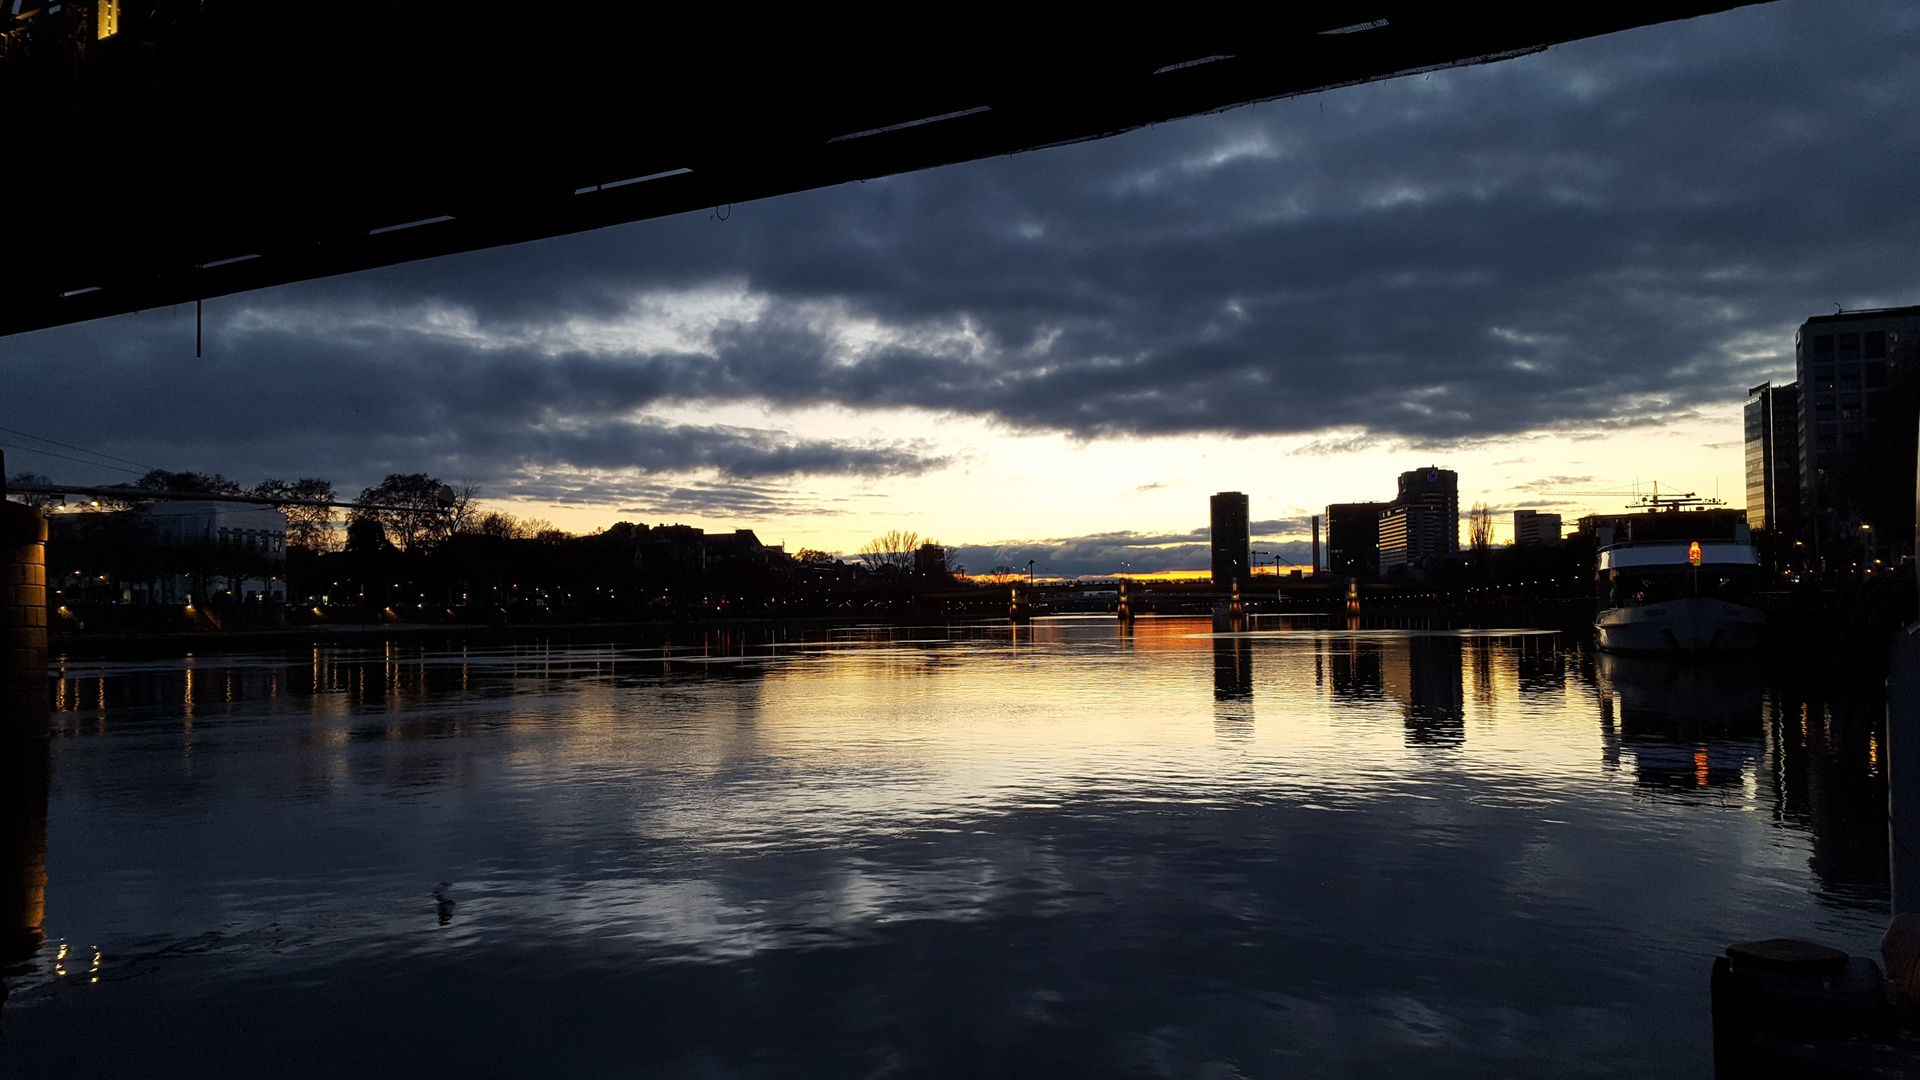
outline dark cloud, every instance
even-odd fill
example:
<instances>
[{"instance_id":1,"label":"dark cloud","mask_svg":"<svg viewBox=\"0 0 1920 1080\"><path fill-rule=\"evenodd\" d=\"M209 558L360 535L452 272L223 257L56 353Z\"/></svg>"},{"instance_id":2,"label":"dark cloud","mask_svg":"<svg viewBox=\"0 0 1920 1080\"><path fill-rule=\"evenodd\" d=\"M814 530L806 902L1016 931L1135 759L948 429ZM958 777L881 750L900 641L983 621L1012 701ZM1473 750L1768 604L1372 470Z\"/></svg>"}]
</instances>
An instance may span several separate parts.
<instances>
[{"instance_id":1,"label":"dark cloud","mask_svg":"<svg viewBox=\"0 0 1920 1080\"><path fill-rule=\"evenodd\" d=\"M1146 534L1124 531L996 545L958 545L957 556L969 572L984 573L1003 566L1025 571L1031 559L1039 573L1070 577L1128 572L1140 573L1203 569L1210 565L1209 531L1202 527L1186 533ZM1282 565L1304 565L1310 561L1311 544L1305 519L1253 522L1254 548L1266 553L1256 558L1261 566L1277 558ZM1263 538L1294 537L1284 542Z\"/></svg>"},{"instance_id":2,"label":"dark cloud","mask_svg":"<svg viewBox=\"0 0 1920 1080\"><path fill-rule=\"evenodd\" d=\"M663 489L648 477L695 471L734 481L833 475L876 477L920 474L948 463L922 441L805 438L776 429L666 422L637 412L660 398L658 380L643 367L620 359L579 355L537 356L520 349L476 348L460 336L405 325L419 314L379 312L386 325L371 325L351 311L334 327L315 314L245 313L226 327L222 347L203 361L179 352L170 313L107 321L66 332L72 350L20 348L48 334L8 343L8 378L31 399L56 406L61 439L143 462L182 463L239 475L329 475L350 487L392 471L422 471L481 483L485 493L574 501L623 501ZM15 461L69 476L76 462L16 453ZM7 412L24 430L50 429L41 415ZM9 438L19 449L45 445ZM122 460L120 472L141 472Z\"/></svg>"},{"instance_id":3,"label":"dark cloud","mask_svg":"<svg viewBox=\"0 0 1920 1080\"><path fill-rule=\"evenodd\" d=\"M1528 58L1241 109L1106 140L741 206L725 223L702 213L212 302L210 359L193 361L191 313L153 313L0 341L11 395L0 422L25 427L51 409L72 440L175 467L374 476L389 468L512 480L551 472L680 471L735 478L915 472L941 463L926 447L671 425L644 416L693 401L920 408L1095 438L1147 433L1314 434L1306 453L1338 454L1377 444L1437 449L1530 430L1608 439L1719 407L1754 383L1786 374L1793 326L1839 301L1851 306L1920 301L1910 242L1920 224L1911 177L1920 173L1920 8L1890 0L1791 0L1565 46Z\"/></svg>"}]
</instances>

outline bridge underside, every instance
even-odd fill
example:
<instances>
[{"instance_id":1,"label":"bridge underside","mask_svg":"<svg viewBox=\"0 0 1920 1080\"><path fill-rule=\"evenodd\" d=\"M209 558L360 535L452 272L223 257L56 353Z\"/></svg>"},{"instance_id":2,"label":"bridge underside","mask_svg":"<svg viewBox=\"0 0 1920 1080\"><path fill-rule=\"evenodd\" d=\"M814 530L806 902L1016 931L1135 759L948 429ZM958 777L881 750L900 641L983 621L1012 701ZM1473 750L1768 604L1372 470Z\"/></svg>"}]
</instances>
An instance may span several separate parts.
<instances>
[{"instance_id":1,"label":"bridge underside","mask_svg":"<svg viewBox=\"0 0 1920 1080\"><path fill-rule=\"evenodd\" d=\"M559 6L474 0L300 2L121 0L113 34L98 38L100 1L29 2L45 21L32 27L0 11L0 98L0 140L13 164L13 210L0 267L0 334L21 331L1102 136L1249 102L1534 51L1554 43L1742 5L1724 0L1537 4L1329 1L1311 3L1186 5L1162 9L908 8L859 5L715 9L584 0ZM59 39L60 17L86 32Z\"/></svg>"}]
</instances>

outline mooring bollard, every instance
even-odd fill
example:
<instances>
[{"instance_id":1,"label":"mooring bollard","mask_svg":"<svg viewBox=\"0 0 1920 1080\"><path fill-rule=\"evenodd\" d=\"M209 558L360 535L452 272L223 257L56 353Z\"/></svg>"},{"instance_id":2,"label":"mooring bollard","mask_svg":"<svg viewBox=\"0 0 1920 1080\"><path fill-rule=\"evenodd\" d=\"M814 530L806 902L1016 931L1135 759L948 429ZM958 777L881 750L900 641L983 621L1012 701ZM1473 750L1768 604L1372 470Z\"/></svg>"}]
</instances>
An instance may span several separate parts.
<instances>
[{"instance_id":1,"label":"mooring bollard","mask_svg":"<svg viewBox=\"0 0 1920 1080\"><path fill-rule=\"evenodd\" d=\"M45 547L48 523L38 508L0 500L0 725L0 737L43 735L46 729L46 687L48 660Z\"/></svg>"}]
</instances>

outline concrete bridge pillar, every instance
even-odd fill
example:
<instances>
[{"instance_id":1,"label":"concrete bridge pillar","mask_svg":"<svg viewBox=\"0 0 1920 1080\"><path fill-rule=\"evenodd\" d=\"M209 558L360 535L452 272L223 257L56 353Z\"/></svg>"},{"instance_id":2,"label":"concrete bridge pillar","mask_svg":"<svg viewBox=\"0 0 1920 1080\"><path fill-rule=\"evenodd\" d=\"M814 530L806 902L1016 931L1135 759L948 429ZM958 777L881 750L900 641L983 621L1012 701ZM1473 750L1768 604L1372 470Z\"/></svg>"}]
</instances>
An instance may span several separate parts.
<instances>
[{"instance_id":1,"label":"concrete bridge pillar","mask_svg":"<svg viewBox=\"0 0 1920 1080\"><path fill-rule=\"evenodd\" d=\"M49 784L47 615L45 577L46 520L38 509L0 499L0 965L16 964L33 956L41 943L45 886L46 825ZM0 458L0 478L4 477L4 461Z\"/></svg>"},{"instance_id":2,"label":"concrete bridge pillar","mask_svg":"<svg viewBox=\"0 0 1920 1080\"><path fill-rule=\"evenodd\" d=\"M1117 610L1119 621L1123 623L1131 623L1135 617L1131 606L1129 584L1124 580L1119 583L1119 595Z\"/></svg>"},{"instance_id":3,"label":"concrete bridge pillar","mask_svg":"<svg viewBox=\"0 0 1920 1080\"><path fill-rule=\"evenodd\" d=\"M45 547L48 523L38 508L0 500L0 739L46 734L48 657Z\"/></svg>"},{"instance_id":4,"label":"concrete bridge pillar","mask_svg":"<svg viewBox=\"0 0 1920 1080\"><path fill-rule=\"evenodd\" d=\"M1012 587L1009 613L1010 621L1014 623L1025 623L1030 621L1031 616L1030 607L1018 587Z\"/></svg>"}]
</instances>

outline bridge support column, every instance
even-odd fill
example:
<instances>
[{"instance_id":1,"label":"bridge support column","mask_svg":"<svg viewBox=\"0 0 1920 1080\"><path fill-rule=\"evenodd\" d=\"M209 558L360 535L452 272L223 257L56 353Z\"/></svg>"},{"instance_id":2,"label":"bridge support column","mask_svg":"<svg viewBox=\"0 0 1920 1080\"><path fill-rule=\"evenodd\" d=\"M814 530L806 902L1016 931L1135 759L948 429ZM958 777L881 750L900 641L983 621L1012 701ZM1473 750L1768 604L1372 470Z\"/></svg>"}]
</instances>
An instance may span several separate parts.
<instances>
[{"instance_id":1,"label":"bridge support column","mask_svg":"<svg viewBox=\"0 0 1920 1080\"><path fill-rule=\"evenodd\" d=\"M1021 591L1016 587L1012 587L1011 592L1010 606L1009 613L1010 621L1017 624L1029 622L1031 618L1030 608L1026 598L1022 596Z\"/></svg>"},{"instance_id":2,"label":"bridge support column","mask_svg":"<svg viewBox=\"0 0 1920 1080\"><path fill-rule=\"evenodd\" d=\"M1131 623L1134 619L1134 613L1131 606L1129 584L1124 580L1119 583L1119 597L1117 607L1118 620L1122 623Z\"/></svg>"},{"instance_id":3,"label":"bridge support column","mask_svg":"<svg viewBox=\"0 0 1920 1080\"><path fill-rule=\"evenodd\" d=\"M41 736L46 733L48 656L45 548L48 526L40 509L0 500L0 739Z\"/></svg>"}]
</instances>

